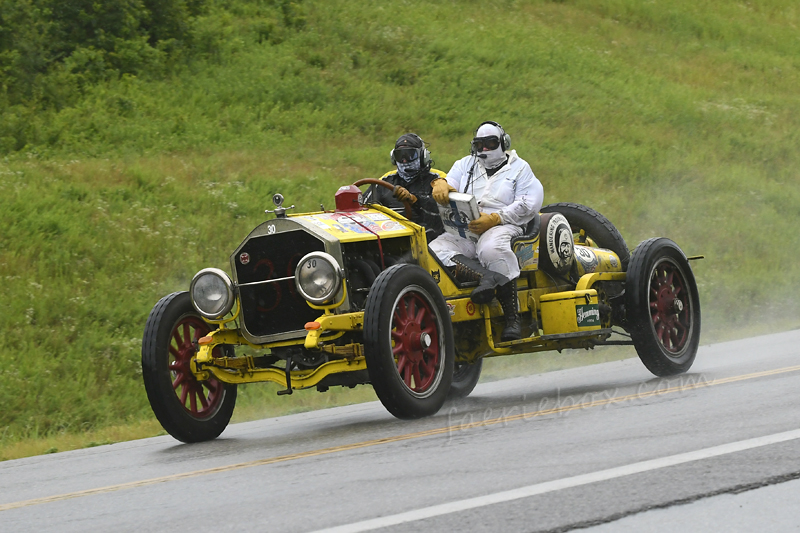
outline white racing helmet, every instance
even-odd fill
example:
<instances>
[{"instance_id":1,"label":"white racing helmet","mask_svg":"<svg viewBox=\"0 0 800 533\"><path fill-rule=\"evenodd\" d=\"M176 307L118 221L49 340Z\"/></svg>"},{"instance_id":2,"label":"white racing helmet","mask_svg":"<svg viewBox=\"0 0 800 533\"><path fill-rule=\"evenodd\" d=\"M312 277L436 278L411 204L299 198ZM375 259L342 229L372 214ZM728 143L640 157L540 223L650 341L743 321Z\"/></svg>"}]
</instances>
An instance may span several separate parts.
<instances>
[{"instance_id":1,"label":"white racing helmet","mask_svg":"<svg viewBox=\"0 0 800 533\"><path fill-rule=\"evenodd\" d=\"M472 153L478 157L485 168L490 169L494 168L503 163L506 159L505 151L510 148L510 138L499 124L495 122L489 121L481 124L476 131L472 142L471 149Z\"/></svg>"}]
</instances>

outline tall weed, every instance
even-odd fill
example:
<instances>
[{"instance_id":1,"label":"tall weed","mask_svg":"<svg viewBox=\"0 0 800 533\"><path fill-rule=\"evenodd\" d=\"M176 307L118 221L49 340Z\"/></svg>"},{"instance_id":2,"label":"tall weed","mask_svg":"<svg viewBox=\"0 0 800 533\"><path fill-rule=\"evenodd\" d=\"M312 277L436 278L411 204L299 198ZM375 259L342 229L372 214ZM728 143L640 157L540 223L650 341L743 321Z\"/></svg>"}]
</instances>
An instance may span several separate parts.
<instances>
[{"instance_id":1,"label":"tall weed","mask_svg":"<svg viewBox=\"0 0 800 533\"><path fill-rule=\"evenodd\" d=\"M486 118L501 122L545 186L546 202L575 201L599 209L621 230L631 248L652 235L673 238L688 254L707 257L694 263L703 308L704 342L799 326L795 227L800 221L800 98L800 41L796 40L797 7L789 0L746 4L681 0L664 5L631 0L495 2L505 15L501 32L491 14L470 2L404 2L401 17L394 5L346 0L291 2L209 2L192 16L192 49L162 41L160 71L91 77L92 56L74 56L38 86L56 105L38 107L10 100L10 77L0 86L0 260L0 298L6 308L0 362L0 442L99 429L152 418L141 384L139 357L142 329L151 306L165 293L186 289L193 273L204 266L228 267L228 255L264 214L272 194L279 191L300 211L331 207L337 186L388 171L388 153L399 134L413 130L429 142L436 167L445 171L467 152L473 129ZM282 409L363 400L370 390L323 395L308 392L277 400L268 386L250 386L242 396L242 413L261 414ZM0 70L9 66L9 55L0 58Z\"/></svg>"}]
</instances>

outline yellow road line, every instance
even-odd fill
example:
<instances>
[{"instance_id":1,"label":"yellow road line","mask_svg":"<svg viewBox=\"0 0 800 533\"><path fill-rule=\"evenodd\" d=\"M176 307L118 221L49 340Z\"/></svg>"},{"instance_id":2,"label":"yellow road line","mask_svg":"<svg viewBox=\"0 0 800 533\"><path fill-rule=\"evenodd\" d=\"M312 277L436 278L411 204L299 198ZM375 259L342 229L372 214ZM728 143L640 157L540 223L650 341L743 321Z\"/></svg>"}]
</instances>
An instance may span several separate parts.
<instances>
[{"instance_id":1,"label":"yellow road line","mask_svg":"<svg viewBox=\"0 0 800 533\"><path fill-rule=\"evenodd\" d=\"M154 478L39 498L4 504L0 504L0 511L8 510L47 503L141 487L196 477L313 457L431 436L514 421L625 402L741 381L796 371L800 370L800 365L708 381L704 381L603 399L508 416L504 416L465 424L450 425L445 427L395 436L269 458Z\"/></svg>"}]
</instances>

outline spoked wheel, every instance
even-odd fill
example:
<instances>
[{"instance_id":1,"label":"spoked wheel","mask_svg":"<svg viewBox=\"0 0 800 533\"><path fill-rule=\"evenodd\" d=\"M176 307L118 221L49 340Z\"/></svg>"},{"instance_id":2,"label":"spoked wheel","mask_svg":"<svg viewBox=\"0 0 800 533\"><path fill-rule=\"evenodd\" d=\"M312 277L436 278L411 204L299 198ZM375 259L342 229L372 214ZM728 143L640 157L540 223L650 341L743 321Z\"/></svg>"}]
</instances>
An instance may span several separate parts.
<instances>
[{"instance_id":1,"label":"spoked wheel","mask_svg":"<svg viewBox=\"0 0 800 533\"><path fill-rule=\"evenodd\" d=\"M373 283L365 308L364 336L365 354L370 380L380 400L389 412L400 419L414 419L434 414L441 408L449 391L453 373L454 357L452 328L444 299L438 287L429 274L417 265L399 264L384 270Z\"/></svg>"},{"instance_id":2,"label":"spoked wheel","mask_svg":"<svg viewBox=\"0 0 800 533\"><path fill-rule=\"evenodd\" d=\"M177 292L162 298L151 311L145 329L142 348L143 378L148 398L155 415L166 431L179 440L185 442L197 442L214 439L225 429L232 415L236 400L237 390L235 385L226 384L214 378L199 382L191 371L190 363L196 352L198 340L209 333L213 328L193 309L188 292ZM217 347L214 356L222 356L221 348Z\"/></svg>"},{"instance_id":3,"label":"spoked wheel","mask_svg":"<svg viewBox=\"0 0 800 533\"><path fill-rule=\"evenodd\" d=\"M456 362L451 385L448 394L448 399L466 398L475 388L480 378L482 367L483 359L479 358L474 363L462 362Z\"/></svg>"},{"instance_id":4,"label":"spoked wheel","mask_svg":"<svg viewBox=\"0 0 800 533\"><path fill-rule=\"evenodd\" d=\"M628 270L626 284L626 312L627 326L640 359L651 372L658 376L669 376L687 371L694 362L699 343L701 317L698 291L693 273L686 257L674 242L665 238L655 238L644 241L634 250Z\"/></svg>"},{"instance_id":5,"label":"spoked wheel","mask_svg":"<svg viewBox=\"0 0 800 533\"><path fill-rule=\"evenodd\" d=\"M575 244L586 245L593 244L597 247L611 250L617 254L624 268L630 259L630 254L626 242L617 228L603 215L591 208L579 204L563 202L546 205L541 209L541 213L561 213L569 222L575 237Z\"/></svg>"}]
</instances>

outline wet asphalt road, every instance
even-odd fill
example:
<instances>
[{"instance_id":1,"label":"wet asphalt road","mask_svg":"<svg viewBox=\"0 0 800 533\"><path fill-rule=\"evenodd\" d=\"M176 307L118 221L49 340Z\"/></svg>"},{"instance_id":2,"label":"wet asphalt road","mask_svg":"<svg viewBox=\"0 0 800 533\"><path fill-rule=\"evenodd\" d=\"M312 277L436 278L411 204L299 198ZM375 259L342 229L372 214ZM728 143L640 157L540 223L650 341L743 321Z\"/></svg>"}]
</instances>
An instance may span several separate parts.
<instances>
[{"instance_id":1,"label":"wet asphalt road","mask_svg":"<svg viewBox=\"0 0 800 533\"><path fill-rule=\"evenodd\" d=\"M378 402L232 425L214 442L187 445L162 437L0 463L0 531L163 531L183 528L194 531L315 531L333 527L337 531L463 530L468 531L568 531L579 527L599 531L752 531L757 527L770 531L799 531L800 468L800 330L785 333L702 347L690 373L672 379L654 378L637 359L633 359L483 384L466 400L446 405L436 416L413 422L394 420Z\"/></svg>"}]
</instances>

